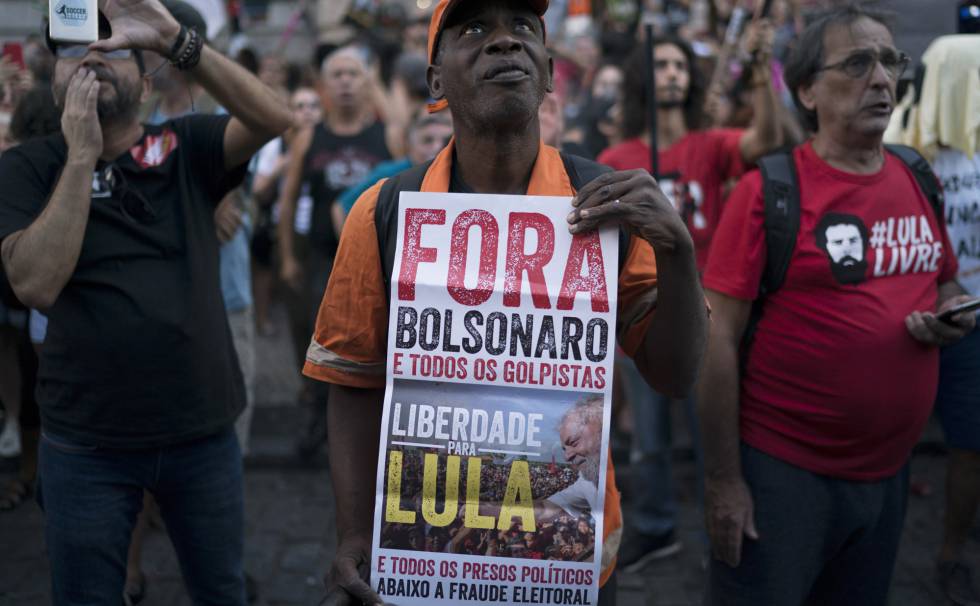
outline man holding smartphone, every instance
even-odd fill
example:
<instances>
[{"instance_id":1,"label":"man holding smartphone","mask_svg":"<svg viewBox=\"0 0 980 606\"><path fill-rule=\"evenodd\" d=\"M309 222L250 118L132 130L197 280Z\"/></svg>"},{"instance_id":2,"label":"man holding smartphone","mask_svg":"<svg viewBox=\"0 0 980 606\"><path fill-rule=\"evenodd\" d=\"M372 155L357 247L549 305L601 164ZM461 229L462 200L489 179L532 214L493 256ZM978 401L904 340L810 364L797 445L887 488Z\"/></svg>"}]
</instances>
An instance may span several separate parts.
<instances>
[{"instance_id":1,"label":"man holding smartphone","mask_svg":"<svg viewBox=\"0 0 980 606\"><path fill-rule=\"evenodd\" d=\"M117 603L122 599L127 549L145 489L156 497L195 604L244 604L242 466L233 424L245 404L242 383L220 291L213 204L242 180L248 160L266 142L290 126L290 115L273 93L245 70L205 45L200 33L180 26L158 0L121 0L106 4L99 40L91 45L51 42L56 58L52 88L62 112L62 133L24 143L0 157L0 257L16 296L27 305L49 313L48 335L41 357L37 392L44 430L40 450L38 498L45 512L54 604ZM192 77L229 110L230 116L188 116L157 126L141 125L137 113L151 86L142 68L144 51L158 53Z\"/></svg>"},{"instance_id":2,"label":"man holding smartphone","mask_svg":"<svg viewBox=\"0 0 980 606\"><path fill-rule=\"evenodd\" d=\"M936 316L969 298L956 281L957 260L942 217L918 185L913 171L883 146L882 139L894 107L897 81L910 59L897 48L881 14L853 5L835 9L808 26L786 64L785 80L813 137L788 156L796 176L799 225L791 230L795 240L781 286L765 294L750 343L743 343L770 257L779 258L780 250L768 246L773 223L760 172L748 173L731 196L710 252L704 282L713 313L709 344L699 390L706 473L706 519L713 550L707 604L789 606L813 603L840 606L885 606L906 511L909 456L931 412L938 382L940 345L950 345L974 328L973 314L958 315L947 325ZM775 199L788 209L789 195Z\"/></svg>"}]
</instances>

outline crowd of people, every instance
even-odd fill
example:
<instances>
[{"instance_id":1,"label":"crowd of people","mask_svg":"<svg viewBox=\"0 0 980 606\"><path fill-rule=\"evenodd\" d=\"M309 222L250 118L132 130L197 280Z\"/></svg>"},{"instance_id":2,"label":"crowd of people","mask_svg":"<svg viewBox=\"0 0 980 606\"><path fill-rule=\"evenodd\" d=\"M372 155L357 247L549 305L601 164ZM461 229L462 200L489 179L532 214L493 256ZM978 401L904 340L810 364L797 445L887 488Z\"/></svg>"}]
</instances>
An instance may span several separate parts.
<instances>
[{"instance_id":1,"label":"crowd of people","mask_svg":"<svg viewBox=\"0 0 980 606\"><path fill-rule=\"evenodd\" d=\"M390 271L378 238L397 229L386 212L400 191L549 195L573 197L572 232L617 223L630 238L618 278L617 414L631 415L633 480L625 521L612 475L599 487L596 401L582 400L560 427L566 463L531 463L533 497L547 515L535 531L385 524L382 544L426 551L601 562L600 604L615 604L615 570L635 571L680 549L671 465L670 409L683 409L693 440L710 552L706 599L709 604L884 604L888 597L909 491L908 457L935 409L949 446L943 544L935 570L944 594L956 604L980 603L962 552L980 501L980 337L973 310L956 311L980 295L980 4L959 2L959 34L939 37L920 58L898 48L888 16L874 7L837 0L441 0L416 14L384 1L327 2L316 15L320 41L304 61L255 50L246 12L234 4L230 41L211 40L202 13L183 0L107 2L99 15L99 41L89 45L51 39L45 29L4 46L0 74L0 457L19 457L18 474L0 489L0 515L35 496L44 511L55 604L139 602L146 591L140 539L156 517L166 524L194 603L242 603L256 591L243 569L242 459L248 452L260 340L275 334L274 307L286 308L294 371L304 377L295 399L307 417L295 451L305 460L328 448L340 541L328 578L330 593L370 604L380 601L360 573L370 554L376 456L383 398ZM507 466L486 462L481 471L487 499L502 500ZM409 502L421 492L421 458L407 457L402 495ZM594 554L596 491L605 491L604 552Z\"/></svg>"},{"instance_id":2,"label":"crowd of people","mask_svg":"<svg viewBox=\"0 0 980 606\"><path fill-rule=\"evenodd\" d=\"M593 551L595 543L595 521L588 511L575 515L564 510L537 518L535 532L524 532L520 519L512 520L509 529L473 529L464 526L466 491L459 485L458 516L447 526L432 526L418 514L413 524L382 521L380 543L383 548L539 559L584 561ZM570 465L553 462L528 462L531 497L534 501L543 501L573 485L579 475ZM400 508L418 513L422 511L424 455L428 452L411 446L402 449L401 494ZM510 461L500 462L486 455L481 463L479 491L481 502L487 505L480 510L483 515L498 509L504 498L511 472ZM437 501L442 504L445 498L446 474L446 456L439 456L435 486ZM468 478L467 461L460 466L460 478Z\"/></svg>"}]
</instances>

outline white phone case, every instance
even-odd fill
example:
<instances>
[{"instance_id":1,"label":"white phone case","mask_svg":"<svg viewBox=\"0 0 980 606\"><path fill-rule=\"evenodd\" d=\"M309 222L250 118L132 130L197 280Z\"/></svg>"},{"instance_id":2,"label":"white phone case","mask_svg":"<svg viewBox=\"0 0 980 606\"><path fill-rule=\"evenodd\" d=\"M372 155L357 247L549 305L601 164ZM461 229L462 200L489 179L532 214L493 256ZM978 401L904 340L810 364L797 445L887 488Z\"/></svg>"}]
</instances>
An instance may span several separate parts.
<instances>
[{"instance_id":1,"label":"white phone case","mask_svg":"<svg viewBox=\"0 0 980 606\"><path fill-rule=\"evenodd\" d=\"M53 40L78 43L88 43L95 42L98 38L98 7L97 0L49 0L49 34Z\"/></svg>"}]
</instances>

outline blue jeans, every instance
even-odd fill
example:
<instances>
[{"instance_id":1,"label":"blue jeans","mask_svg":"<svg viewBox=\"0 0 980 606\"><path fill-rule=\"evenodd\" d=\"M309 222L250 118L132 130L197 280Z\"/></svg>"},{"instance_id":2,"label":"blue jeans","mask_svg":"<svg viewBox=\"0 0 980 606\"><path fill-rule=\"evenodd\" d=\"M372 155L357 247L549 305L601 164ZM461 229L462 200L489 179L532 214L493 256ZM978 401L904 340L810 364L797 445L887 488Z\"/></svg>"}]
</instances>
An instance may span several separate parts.
<instances>
[{"instance_id":1,"label":"blue jeans","mask_svg":"<svg viewBox=\"0 0 980 606\"><path fill-rule=\"evenodd\" d=\"M631 458L631 466L636 470L633 477L634 508L630 512L630 521L637 531L646 535L661 535L674 531L676 526L677 505L672 474L672 460L671 399L654 391L641 376L633 361L626 356L618 355L616 370L620 372L625 397L629 401L634 417L634 427ZM697 471L699 503L703 501L700 497L702 490L702 458L694 395L682 400L695 454Z\"/></svg>"},{"instance_id":2,"label":"blue jeans","mask_svg":"<svg viewBox=\"0 0 980 606\"><path fill-rule=\"evenodd\" d=\"M42 434L39 452L38 501L45 513L45 535L52 576L52 601L55 606L120 605L126 574L127 552L137 517L142 507L144 488L155 496L178 558L187 588L194 605L244 605L242 468L239 446L234 431L230 427L219 434L191 442L153 450L126 451L101 448Z\"/></svg>"}]
</instances>

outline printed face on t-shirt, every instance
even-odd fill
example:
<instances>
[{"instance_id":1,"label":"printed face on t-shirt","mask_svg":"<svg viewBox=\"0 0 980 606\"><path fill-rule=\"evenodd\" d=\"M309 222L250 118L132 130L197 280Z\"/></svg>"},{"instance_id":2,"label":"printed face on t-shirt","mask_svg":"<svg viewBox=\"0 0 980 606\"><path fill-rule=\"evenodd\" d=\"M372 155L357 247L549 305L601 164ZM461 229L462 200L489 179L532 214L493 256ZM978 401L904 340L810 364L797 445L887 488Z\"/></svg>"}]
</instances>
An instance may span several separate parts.
<instances>
[{"instance_id":1,"label":"printed face on t-shirt","mask_svg":"<svg viewBox=\"0 0 980 606\"><path fill-rule=\"evenodd\" d=\"M682 216L690 229L703 229L708 226L703 207L705 197L703 188L699 182L694 180L685 180L679 174L676 178L661 178L659 182L661 189L673 206Z\"/></svg>"},{"instance_id":2,"label":"printed face on t-shirt","mask_svg":"<svg viewBox=\"0 0 980 606\"><path fill-rule=\"evenodd\" d=\"M856 284L864 281L868 264L865 258L866 236L867 230L862 221L856 216L833 213L828 213L819 223L816 230L817 245L828 254L830 262L830 270L837 281L843 284Z\"/></svg>"},{"instance_id":3,"label":"printed face on t-shirt","mask_svg":"<svg viewBox=\"0 0 980 606\"><path fill-rule=\"evenodd\" d=\"M847 224L829 226L826 231L827 245L827 251L833 262L848 267L853 266L863 260L863 244L860 232L856 225Z\"/></svg>"}]
</instances>

